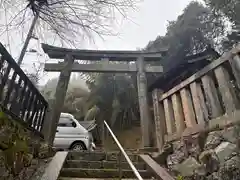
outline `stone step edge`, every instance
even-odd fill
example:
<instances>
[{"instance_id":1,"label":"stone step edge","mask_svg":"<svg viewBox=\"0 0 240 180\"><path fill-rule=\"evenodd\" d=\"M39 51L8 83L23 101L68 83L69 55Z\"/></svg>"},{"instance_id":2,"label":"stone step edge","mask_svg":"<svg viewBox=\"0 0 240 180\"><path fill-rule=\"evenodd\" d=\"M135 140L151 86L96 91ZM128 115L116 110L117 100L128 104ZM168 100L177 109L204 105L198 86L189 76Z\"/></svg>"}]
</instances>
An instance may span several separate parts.
<instances>
[{"instance_id":1,"label":"stone step edge","mask_svg":"<svg viewBox=\"0 0 240 180\"><path fill-rule=\"evenodd\" d=\"M66 160L63 166L63 168L71 168L71 166L74 166L74 168L87 168L86 166L90 167L91 168L95 167L99 169L107 169L109 168L105 166L108 166L117 168L119 168L115 166L119 166L119 162L117 161L97 161L79 160ZM146 163L142 162L133 162L133 164L136 168L140 170L144 170L148 168L147 167ZM122 168L126 168L131 169L129 163L125 161L122 161L121 164ZM81 167L84 166L86 167Z\"/></svg>"},{"instance_id":2,"label":"stone step edge","mask_svg":"<svg viewBox=\"0 0 240 180\"><path fill-rule=\"evenodd\" d=\"M119 169L118 168L112 169L98 169L84 168L62 168L61 172L62 171L67 171L68 169L68 171L72 170L74 171L78 170L79 172L82 171L92 171L103 172L101 171L110 172L119 172ZM127 172L131 171L132 173L132 170L130 169L123 169L121 170ZM143 170L139 169L141 170L138 169L139 172L150 172L147 170Z\"/></svg>"},{"instance_id":3,"label":"stone step edge","mask_svg":"<svg viewBox=\"0 0 240 180\"><path fill-rule=\"evenodd\" d=\"M112 154L116 155L120 153L120 151L68 151L69 154L88 154L103 155L112 155ZM129 155L139 155L139 152L131 151L127 151L125 152Z\"/></svg>"},{"instance_id":4,"label":"stone step edge","mask_svg":"<svg viewBox=\"0 0 240 180\"><path fill-rule=\"evenodd\" d=\"M88 164L93 163L101 163L105 164L103 163L109 164L107 163L112 164L116 164L120 163L118 161L108 160L94 161L96 160L91 161L87 160L73 160L68 159L64 162L67 163L90 163ZM146 164L145 163L141 161L137 161L132 163L135 165L135 164L137 165L141 164L142 165ZM127 164L129 163L126 161L122 161L122 163Z\"/></svg>"},{"instance_id":5,"label":"stone step edge","mask_svg":"<svg viewBox=\"0 0 240 180\"><path fill-rule=\"evenodd\" d=\"M108 154L102 153L92 153L76 152L69 152L67 158L67 160L80 160L97 161L95 158L100 159L98 158L102 158L101 161L103 160L108 161L117 161L118 159L118 154L106 153ZM128 154L128 157L134 162L141 162L141 160L139 156L141 154ZM125 157L122 154L122 161L126 161ZM89 158L91 159L88 159Z\"/></svg>"},{"instance_id":6,"label":"stone step edge","mask_svg":"<svg viewBox=\"0 0 240 180\"><path fill-rule=\"evenodd\" d=\"M99 179L107 178L111 178L113 179L119 177L119 169L93 169L75 168L63 168L61 172L59 177L65 177L84 178L101 178ZM122 178L135 178L135 176L132 170L128 170L124 169L122 171ZM138 171L144 179L148 179L153 177L153 174L150 172L146 170L138 170Z\"/></svg>"},{"instance_id":7,"label":"stone step edge","mask_svg":"<svg viewBox=\"0 0 240 180\"><path fill-rule=\"evenodd\" d=\"M78 178L64 177L59 177L59 179L57 180L119 180L119 178ZM122 178L122 180L139 180L136 178ZM155 180L153 179L143 179L146 180Z\"/></svg>"}]
</instances>

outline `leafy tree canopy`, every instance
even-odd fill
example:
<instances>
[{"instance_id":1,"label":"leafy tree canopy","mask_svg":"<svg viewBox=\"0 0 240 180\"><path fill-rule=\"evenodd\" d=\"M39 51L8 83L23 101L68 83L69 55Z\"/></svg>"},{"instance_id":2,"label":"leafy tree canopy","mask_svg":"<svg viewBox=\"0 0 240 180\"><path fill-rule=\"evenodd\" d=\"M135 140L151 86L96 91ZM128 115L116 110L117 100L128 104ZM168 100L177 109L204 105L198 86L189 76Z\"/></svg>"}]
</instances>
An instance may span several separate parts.
<instances>
[{"instance_id":1,"label":"leafy tree canopy","mask_svg":"<svg viewBox=\"0 0 240 180\"><path fill-rule=\"evenodd\" d=\"M219 15L224 19L229 22L230 26L231 27L228 27L228 33L226 37L224 39L222 43L225 50L229 49L235 44L239 42L240 38L240 1L238 0L204 0L207 5L211 10L214 15ZM229 28L230 29L232 30L229 31Z\"/></svg>"},{"instance_id":2,"label":"leafy tree canopy","mask_svg":"<svg viewBox=\"0 0 240 180\"><path fill-rule=\"evenodd\" d=\"M166 35L157 37L156 40L151 42L147 45L146 50L150 51L154 51L162 47L168 46L169 48L168 55L163 63L166 67L176 63L188 55L190 55L204 51L209 45L214 46L218 44L219 37L223 36L225 26L223 21L221 17L213 14L210 9L204 6L198 2L193 1L185 8L182 14L178 16L177 20L169 22Z\"/></svg>"}]
</instances>

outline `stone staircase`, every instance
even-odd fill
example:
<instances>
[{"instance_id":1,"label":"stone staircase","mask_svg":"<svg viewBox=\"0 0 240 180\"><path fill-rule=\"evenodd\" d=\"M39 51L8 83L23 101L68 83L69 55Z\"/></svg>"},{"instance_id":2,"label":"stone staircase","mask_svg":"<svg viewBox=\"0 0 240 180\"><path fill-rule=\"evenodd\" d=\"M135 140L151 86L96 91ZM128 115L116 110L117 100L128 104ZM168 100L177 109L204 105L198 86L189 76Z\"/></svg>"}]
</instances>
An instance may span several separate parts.
<instances>
[{"instance_id":1,"label":"stone staircase","mask_svg":"<svg viewBox=\"0 0 240 180\"><path fill-rule=\"evenodd\" d=\"M158 164L148 155L143 152L149 152L151 148L147 150L147 148L135 150L128 150L127 152L123 148L110 128L104 120L105 125L115 141L119 148L119 151L115 152L106 152L99 150L93 152L87 151L77 152L69 151L57 152L49 165L46 169L41 179L42 180L67 180L96 179L100 180L113 179L140 179L138 180L147 179L174 180L167 170Z\"/></svg>"},{"instance_id":2,"label":"stone staircase","mask_svg":"<svg viewBox=\"0 0 240 180\"><path fill-rule=\"evenodd\" d=\"M69 152L63 165L60 171L58 180L71 180L90 179L88 178L95 179L136 179L136 176L123 156L120 156L120 153L116 152L102 152ZM144 179L154 179L154 175L147 167L146 163L142 160L138 154L134 153L128 153L129 157L140 174ZM121 158L121 161L118 160Z\"/></svg>"}]
</instances>

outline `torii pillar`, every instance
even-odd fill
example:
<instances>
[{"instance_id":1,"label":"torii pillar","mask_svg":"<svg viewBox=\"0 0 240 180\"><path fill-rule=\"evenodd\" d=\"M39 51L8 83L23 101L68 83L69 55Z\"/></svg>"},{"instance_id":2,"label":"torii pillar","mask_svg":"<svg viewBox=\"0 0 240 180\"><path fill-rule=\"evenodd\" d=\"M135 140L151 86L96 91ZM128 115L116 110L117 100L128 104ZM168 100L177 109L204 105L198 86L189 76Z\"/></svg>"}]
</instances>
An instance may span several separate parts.
<instances>
[{"instance_id":1,"label":"torii pillar","mask_svg":"<svg viewBox=\"0 0 240 180\"><path fill-rule=\"evenodd\" d=\"M137 74L138 96L139 105L140 117L141 126L142 136L142 147L150 147L150 132L149 134L150 126L150 115L147 97L147 82L145 70L144 57L139 57L137 60L138 70Z\"/></svg>"}]
</instances>

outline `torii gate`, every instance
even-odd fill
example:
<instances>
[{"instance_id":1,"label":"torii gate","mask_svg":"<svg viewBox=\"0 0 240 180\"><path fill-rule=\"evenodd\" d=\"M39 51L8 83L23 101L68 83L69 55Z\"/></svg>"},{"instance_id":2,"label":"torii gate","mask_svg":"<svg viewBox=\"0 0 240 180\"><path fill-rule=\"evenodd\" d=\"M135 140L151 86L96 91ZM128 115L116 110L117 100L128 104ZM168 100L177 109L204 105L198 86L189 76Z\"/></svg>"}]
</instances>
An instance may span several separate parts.
<instances>
[{"instance_id":1,"label":"torii gate","mask_svg":"<svg viewBox=\"0 0 240 180\"><path fill-rule=\"evenodd\" d=\"M41 44L44 51L50 58L59 59L64 59L64 63L45 63L45 71L60 72L60 74L57 86L53 106L51 118L51 122L49 142L52 142L56 131L58 121L64 101L66 94L70 78L71 72L93 72L116 73L137 73L138 96L139 102L140 117L142 136L143 147L149 147L150 145L149 125L150 121L150 114L148 106L147 97L147 88L146 73L162 73L163 71L162 66L149 66L145 65L145 61L159 61L164 53L168 50L164 49L160 52L148 53L140 51L110 51L88 50L81 50L62 48L52 46L45 44ZM81 60L98 61L103 60L103 63L91 64L84 64L74 63L74 60ZM121 64L109 64L108 61L135 61L135 63Z\"/></svg>"}]
</instances>

